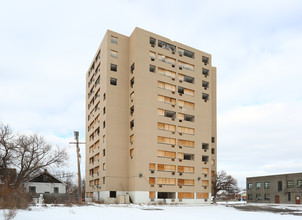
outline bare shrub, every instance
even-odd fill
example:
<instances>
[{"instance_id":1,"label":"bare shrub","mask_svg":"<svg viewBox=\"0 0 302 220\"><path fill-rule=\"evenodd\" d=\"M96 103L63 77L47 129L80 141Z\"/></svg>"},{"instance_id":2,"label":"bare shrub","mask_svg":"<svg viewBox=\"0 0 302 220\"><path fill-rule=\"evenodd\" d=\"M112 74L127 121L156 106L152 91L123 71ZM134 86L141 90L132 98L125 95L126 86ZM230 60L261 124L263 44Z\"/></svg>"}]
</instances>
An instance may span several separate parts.
<instances>
[{"instance_id":1,"label":"bare shrub","mask_svg":"<svg viewBox=\"0 0 302 220\"><path fill-rule=\"evenodd\" d=\"M14 219L17 213L17 210L15 209L10 209L6 211L4 209L3 214L5 220L10 220Z\"/></svg>"}]
</instances>

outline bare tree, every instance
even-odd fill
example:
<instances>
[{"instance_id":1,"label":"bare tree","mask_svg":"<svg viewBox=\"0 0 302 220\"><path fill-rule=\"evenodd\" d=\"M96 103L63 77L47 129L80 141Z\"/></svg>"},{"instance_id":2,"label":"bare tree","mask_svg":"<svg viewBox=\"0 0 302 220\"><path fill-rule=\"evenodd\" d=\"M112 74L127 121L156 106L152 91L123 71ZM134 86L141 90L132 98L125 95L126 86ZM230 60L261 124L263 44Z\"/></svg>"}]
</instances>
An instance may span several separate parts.
<instances>
[{"instance_id":1,"label":"bare tree","mask_svg":"<svg viewBox=\"0 0 302 220\"><path fill-rule=\"evenodd\" d=\"M12 184L13 188L18 188L22 184L28 180L34 175L41 171L44 168L64 165L68 157L67 153L65 149L55 148L50 144L47 143L44 138L36 134L30 135L14 135L12 131L8 125L4 125L0 124L0 174L1 180L8 180L7 172L8 168L16 168L18 173L17 177Z\"/></svg>"},{"instance_id":2,"label":"bare tree","mask_svg":"<svg viewBox=\"0 0 302 220\"><path fill-rule=\"evenodd\" d=\"M222 190L226 192L228 197L232 196L238 191L237 180L230 175L229 175L223 170L219 172L218 172L215 179L214 179L212 183L214 187L214 203L216 203L217 192L222 191Z\"/></svg>"}]
</instances>

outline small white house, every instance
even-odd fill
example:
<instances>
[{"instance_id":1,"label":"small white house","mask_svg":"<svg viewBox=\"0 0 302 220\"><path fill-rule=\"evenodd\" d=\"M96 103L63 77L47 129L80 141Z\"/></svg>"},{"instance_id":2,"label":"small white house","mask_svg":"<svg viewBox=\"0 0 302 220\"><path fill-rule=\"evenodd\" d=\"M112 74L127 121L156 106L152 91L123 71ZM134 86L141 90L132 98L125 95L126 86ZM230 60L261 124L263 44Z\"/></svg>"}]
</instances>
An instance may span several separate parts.
<instances>
[{"instance_id":1,"label":"small white house","mask_svg":"<svg viewBox=\"0 0 302 220\"><path fill-rule=\"evenodd\" d=\"M24 184L25 187L27 192L35 194L35 193L39 194L46 193L50 193L61 194L66 193L66 184L64 183L60 180L52 175L45 169L44 172L34 177Z\"/></svg>"}]
</instances>

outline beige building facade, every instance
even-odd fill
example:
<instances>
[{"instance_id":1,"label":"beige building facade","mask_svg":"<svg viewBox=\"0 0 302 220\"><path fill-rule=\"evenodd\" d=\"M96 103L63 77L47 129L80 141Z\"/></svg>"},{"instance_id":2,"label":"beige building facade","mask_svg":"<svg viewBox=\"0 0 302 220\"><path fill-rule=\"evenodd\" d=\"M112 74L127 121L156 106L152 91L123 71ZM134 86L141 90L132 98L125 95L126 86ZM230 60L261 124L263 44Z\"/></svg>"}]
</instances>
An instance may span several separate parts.
<instances>
[{"instance_id":1,"label":"beige building facade","mask_svg":"<svg viewBox=\"0 0 302 220\"><path fill-rule=\"evenodd\" d=\"M99 201L114 202L121 196L129 195L131 203L144 203L164 201L168 203L178 202L189 203L210 203L212 188L211 182L216 173L217 161L216 94L216 68L211 65L212 61L211 55L206 53L139 28L135 29L129 37L109 30L106 33L87 72L86 95L86 198Z\"/></svg>"}]
</instances>

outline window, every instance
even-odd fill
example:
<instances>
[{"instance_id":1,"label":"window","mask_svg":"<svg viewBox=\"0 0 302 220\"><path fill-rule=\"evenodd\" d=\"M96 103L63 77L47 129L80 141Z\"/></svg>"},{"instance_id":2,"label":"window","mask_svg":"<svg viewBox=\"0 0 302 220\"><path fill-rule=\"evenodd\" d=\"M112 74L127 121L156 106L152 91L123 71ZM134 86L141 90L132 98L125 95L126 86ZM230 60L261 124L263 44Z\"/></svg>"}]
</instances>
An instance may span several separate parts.
<instances>
[{"instance_id":1,"label":"window","mask_svg":"<svg viewBox=\"0 0 302 220\"><path fill-rule=\"evenodd\" d=\"M111 43L116 44L118 44L118 38L114 36L111 36Z\"/></svg>"},{"instance_id":2,"label":"window","mask_svg":"<svg viewBox=\"0 0 302 220\"><path fill-rule=\"evenodd\" d=\"M191 96L194 96L194 90L183 88L185 87L178 86L178 92L179 94L183 94Z\"/></svg>"},{"instance_id":3,"label":"window","mask_svg":"<svg viewBox=\"0 0 302 220\"><path fill-rule=\"evenodd\" d=\"M153 170L154 172L155 168L155 163L149 163L149 170Z\"/></svg>"},{"instance_id":4,"label":"window","mask_svg":"<svg viewBox=\"0 0 302 220\"><path fill-rule=\"evenodd\" d=\"M211 150L211 154L215 154L215 149L213 147Z\"/></svg>"},{"instance_id":5,"label":"window","mask_svg":"<svg viewBox=\"0 0 302 220\"><path fill-rule=\"evenodd\" d=\"M103 149L103 156L105 156L105 149Z\"/></svg>"},{"instance_id":6,"label":"window","mask_svg":"<svg viewBox=\"0 0 302 220\"><path fill-rule=\"evenodd\" d=\"M253 200L253 195L252 194L248 194L248 200Z\"/></svg>"},{"instance_id":7,"label":"window","mask_svg":"<svg viewBox=\"0 0 302 220\"><path fill-rule=\"evenodd\" d=\"M167 90L174 92L175 92L176 88L176 86L168 83L163 83L165 82L158 81L158 88L164 89Z\"/></svg>"},{"instance_id":8,"label":"window","mask_svg":"<svg viewBox=\"0 0 302 220\"><path fill-rule=\"evenodd\" d=\"M209 63L209 58L204 56L202 56L202 63L203 61L204 65L208 65Z\"/></svg>"},{"instance_id":9,"label":"window","mask_svg":"<svg viewBox=\"0 0 302 220\"><path fill-rule=\"evenodd\" d=\"M133 119L130 123L130 129L132 130L134 126L134 121Z\"/></svg>"},{"instance_id":10,"label":"window","mask_svg":"<svg viewBox=\"0 0 302 220\"><path fill-rule=\"evenodd\" d=\"M111 50L110 53L111 57L117 58L118 56L118 52L117 51Z\"/></svg>"},{"instance_id":11,"label":"window","mask_svg":"<svg viewBox=\"0 0 302 220\"><path fill-rule=\"evenodd\" d=\"M29 193L36 193L36 187L34 186L29 186Z\"/></svg>"},{"instance_id":12,"label":"window","mask_svg":"<svg viewBox=\"0 0 302 220\"><path fill-rule=\"evenodd\" d=\"M158 68L158 73L161 75L169 77L173 79L175 79L176 75L176 73L172 71L161 68Z\"/></svg>"},{"instance_id":13,"label":"window","mask_svg":"<svg viewBox=\"0 0 302 220\"><path fill-rule=\"evenodd\" d=\"M175 172L176 170L176 166L174 165L160 164L158 164L157 167L157 171L162 171L171 172Z\"/></svg>"},{"instance_id":14,"label":"window","mask_svg":"<svg viewBox=\"0 0 302 220\"><path fill-rule=\"evenodd\" d=\"M103 96L103 101L107 100L106 99L106 93L104 93Z\"/></svg>"},{"instance_id":15,"label":"window","mask_svg":"<svg viewBox=\"0 0 302 220\"><path fill-rule=\"evenodd\" d=\"M156 71L156 67L153 65L149 65L149 71L155 73Z\"/></svg>"},{"instance_id":16,"label":"window","mask_svg":"<svg viewBox=\"0 0 302 220\"><path fill-rule=\"evenodd\" d=\"M178 101L178 105L179 105L181 109L182 107L194 109L195 105L194 103L182 100L179 99Z\"/></svg>"},{"instance_id":17,"label":"window","mask_svg":"<svg viewBox=\"0 0 302 220\"><path fill-rule=\"evenodd\" d=\"M178 145L181 146L190 147L194 147L195 143L194 145L195 142L194 141L184 140L178 139Z\"/></svg>"},{"instance_id":18,"label":"window","mask_svg":"<svg viewBox=\"0 0 302 220\"><path fill-rule=\"evenodd\" d=\"M258 182L256 184L256 189L261 189L261 184L262 183Z\"/></svg>"},{"instance_id":19,"label":"window","mask_svg":"<svg viewBox=\"0 0 302 220\"><path fill-rule=\"evenodd\" d=\"M157 152L157 156L159 157L172 158L176 158L176 152L169 151L159 150Z\"/></svg>"},{"instance_id":20,"label":"window","mask_svg":"<svg viewBox=\"0 0 302 220\"><path fill-rule=\"evenodd\" d=\"M267 189L271 188L270 187L270 182L265 182L264 184L264 188Z\"/></svg>"},{"instance_id":21,"label":"window","mask_svg":"<svg viewBox=\"0 0 302 220\"><path fill-rule=\"evenodd\" d=\"M264 194L264 200L270 200L270 194Z\"/></svg>"},{"instance_id":22,"label":"window","mask_svg":"<svg viewBox=\"0 0 302 220\"><path fill-rule=\"evenodd\" d=\"M196 80L194 78L186 75L180 74L178 74L178 79L181 81L187 82L193 84L194 84L194 80Z\"/></svg>"},{"instance_id":23,"label":"window","mask_svg":"<svg viewBox=\"0 0 302 220\"><path fill-rule=\"evenodd\" d=\"M176 103L176 99L170 97L159 95L158 96L158 101L166 103L173 105L177 104Z\"/></svg>"},{"instance_id":24,"label":"window","mask_svg":"<svg viewBox=\"0 0 302 220\"><path fill-rule=\"evenodd\" d=\"M160 40L158 40L158 46L162 48L167 50L172 51L173 55L174 54L176 50L176 46L173 45Z\"/></svg>"},{"instance_id":25,"label":"window","mask_svg":"<svg viewBox=\"0 0 302 220\"><path fill-rule=\"evenodd\" d=\"M291 201L291 193L290 192L286 193L288 194L288 201Z\"/></svg>"},{"instance_id":26,"label":"window","mask_svg":"<svg viewBox=\"0 0 302 220\"><path fill-rule=\"evenodd\" d=\"M151 51L149 52L149 56L151 60L151 61L155 61L156 55L156 53Z\"/></svg>"},{"instance_id":27,"label":"window","mask_svg":"<svg viewBox=\"0 0 302 220\"><path fill-rule=\"evenodd\" d=\"M131 149L130 150L130 154L131 160L133 158L134 154L134 148L133 148Z\"/></svg>"},{"instance_id":28,"label":"window","mask_svg":"<svg viewBox=\"0 0 302 220\"><path fill-rule=\"evenodd\" d=\"M160 54L158 54L158 60L160 60L161 61L172 65L172 67L175 67L176 60L174 58L168 57L164 55Z\"/></svg>"},{"instance_id":29,"label":"window","mask_svg":"<svg viewBox=\"0 0 302 220\"><path fill-rule=\"evenodd\" d=\"M178 199L194 199L194 193L192 192L179 192L178 195Z\"/></svg>"},{"instance_id":30,"label":"window","mask_svg":"<svg viewBox=\"0 0 302 220\"><path fill-rule=\"evenodd\" d=\"M192 71L194 71L194 65L180 61L178 61L178 66L180 70L184 69Z\"/></svg>"},{"instance_id":31,"label":"window","mask_svg":"<svg viewBox=\"0 0 302 220\"><path fill-rule=\"evenodd\" d=\"M179 48L178 47L178 52L179 56L186 56L192 58L194 58L194 52L191 52L191 51Z\"/></svg>"},{"instance_id":32,"label":"window","mask_svg":"<svg viewBox=\"0 0 302 220\"><path fill-rule=\"evenodd\" d=\"M209 144L207 143L202 143L202 149L205 151L209 149Z\"/></svg>"},{"instance_id":33,"label":"window","mask_svg":"<svg viewBox=\"0 0 302 220\"><path fill-rule=\"evenodd\" d=\"M202 86L206 91L209 87L209 82L205 81L202 81Z\"/></svg>"},{"instance_id":34,"label":"window","mask_svg":"<svg viewBox=\"0 0 302 220\"><path fill-rule=\"evenodd\" d=\"M178 186L194 186L194 180L192 179L178 179L177 183L178 181Z\"/></svg>"},{"instance_id":35,"label":"window","mask_svg":"<svg viewBox=\"0 0 302 220\"><path fill-rule=\"evenodd\" d=\"M297 187L302 188L302 180L297 180Z\"/></svg>"},{"instance_id":36,"label":"window","mask_svg":"<svg viewBox=\"0 0 302 220\"><path fill-rule=\"evenodd\" d=\"M106 164L104 162L102 166L103 170L104 172L106 169Z\"/></svg>"},{"instance_id":37,"label":"window","mask_svg":"<svg viewBox=\"0 0 302 220\"><path fill-rule=\"evenodd\" d=\"M282 181L278 181L278 191L282 191Z\"/></svg>"},{"instance_id":38,"label":"window","mask_svg":"<svg viewBox=\"0 0 302 220\"><path fill-rule=\"evenodd\" d=\"M175 138L171 138L159 136L157 138L157 142L163 144L175 145L176 144L176 140Z\"/></svg>"},{"instance_id":39,"label":"window","mask_svg":"<svg viewBox=\"0 0 302 220\"><path fill-rule=\"evenodd\" d=\"M203 93L202 94L202 98L206 103L209 99L209 94Z\"/></svg>"},{"instance_id":40,"label":"window","mask_svg":"<svg viewBox=\"0 0 302 220\"><path fill-rule=\"evenodd\" d=\"M287 186L288 188L292 188L294 185L294 184L293 180L289 180L288 182L287 180Z\"/></svg>"},{"instance_id":41,"label":"window","mask_svg":"<svg viewBox=\"0 0 302 220\"><path fill-rule=\"evenodd\" d=\"M209 160L209 156L202 156L202 161L204 162L208 162Z\"/></svg>"},{"instance_id":42,"label":"window","mask_svg":"<svg viewBox=\"0 0 302 220\"><path fill-rule=\"evenodd\" d=\"M196 199L205 199L205 200L209 198L209 193L196 193Z\"/></svg>"},{"instance_id":43,"label":"window","mask_svg":"<svg viewBox=\"0 0 302 220\"><path fill-rule=\"evenodd\" d=\"M209 168L202 168L202 173L205 174L209 174Z\"/></svg>"},{"instance_id":44,"label":"window","mask_svg":"<svg viewBox=\"0 0 302 220\"><path fill-rule=\"evenodd\" d=\"M151 46L154 47L156 44L156 39L151 37L150 36L150 40L149 41Z\"/></svg>"},{"instance_id":45,"label":"window","mask_svg":"<svg viewBox=\"0 0 302 220\"><path fill-rule=\"evenodd\" d=\"M189 160L194 160L194 154L184 153L178 153L178 159Z\"/></svg>"},{"instance_id":46,"label":"window","mask_svg":"<svg viewBox=\"0 0 302 220\"><path fill-rule=\"evenodd\" d=\"M135 68L135 63L133 63L130 68L130 72L133 73Z\"/></svg>"},{"instance_id":47,"label":"window","mask_svg":"<svg viewBox=\"0 0 302 220\"><path fill-rule=\"evenodd\" d=\"M116 86L117 84L117 79L115 78L110 78L110 84Z\"/></svg>"},{"instance_id":48,"label":"window","mask_svg":"<svg viewBox=\"0 0 302 220\"><path fill-rule=\"evenodd\" d=\"M110 198L116 198L116 191L110 191Z\"/></svg>"},{"instance_id":49,"label":"window","mask_svg":"<svg viewBox=\"0 0 302 220\"><path fill-rule=\"evenodd\" d=\"M253 184L252 183L248 183L248 189L251 189L249 190L253 189Z\"/></svg>"},{"instance_id":50,"label":"window","mask_svg":"<svg viewBox=\"0 0 302 220\"><path fill-rule=\"evenodd\" d=\"M187 134L194 135L195 133L195 129L194 128L190 128L181 126L178 126L178 131L181 135L182 133ZM191 144L190 145L191 147ZM193 145L194 147L194 144Z\"/></svg>"},{"instance_id":51,"label":"window","mask_svg":"<svg viewBox=\"0 0 302 220\"><path fill-rule=\"evenodd\" d=\"M170 119L175 120L176 116L176 112L171 111L162 109L158 109L158 115L162 115L161 116L172 118Z\"/></svg>"},{"instance_id":52,"label":"window","mask_svg":"<svg viewBox=\"0 0 302 220\"><path fill-rule=\"evenodd\" d=\"M184 114L182 113L178 113L178 117L180 122L183 120L187 121L194 122L195 118L193 115Z\"/></svg>"},{"instance_id":53,"label":"window","mask_svg":"<svg viewBox=\"0 0 302 220\"><path fill-rule=\"evenodd\" d=\"M209 181L207 180L202 180L202 186L209 186Z\"/></svg>"},{"instance_id":54,"label":"window","mask_svg":"<svg viewBox=\"0 0 302 220\"><path fill-rule=\"evenodd\" d=\"M212 137L211 140L212 143L215 143L215 137Z\"/></svg>"},{"instance_id":55,"label":"window","mask_svg":"<svg viewBox=\"0 0 302 220\"><path fill-rule=\"evenodd\" d=\"M105 177L103 177L103 184L105 184Z\"/></svg>"},{"instance_id":56,"label":"window","mask_svg":"<svg viewBox=\"0 0 302 220\"><path fill-rule=\"evenodd\" d=\"M130 137L130 143L133 144L134 142L134 135L133 133Z\"/></svg>"},{"instance_id":57,"label":"window","mask_svg":"<svg viewBox=\"0 0 302 220\"><path fill-rule=\"evenodd\" d=\"M209 70L207 69L202 68L202 75L203 73L204 77L208 77L209 75Z\"/></svg>"},{"instance_id":58,"label":"window","mask_svg":"<svg viewBox=\"0 0 302 220\"><path fill-rule=\"evenodd\" d=\"M178 166L178 172L181 173L194 173L194 167L186 166Z\"/></svg>"},{"instance_id":59,"label":"window","mask_svg":"<svg viewBox=\"0 0 302 220\"><path fill-rule=\"evenodd\" d=\"M106 138L104 134L103 136L103 143L105 143L105 138Z\"/></svg>"},{"instance_id":60,"label":"window","mask_svg":"<svg viewBox=\"0 0 302 220\"><path fill-rule=\"evenodd\" d=\"M176 179L174 178L157 178L157 184L160 185L176 185Z\"/></svg>"},{"instance_id":61,"label":"window","mask_svg":"<svg viewBox=\"0 0 302 220\"><path fill-rule=\"evenodd\" d=\"M130 81L130 87L133 88L134 82L134 76Z\"/></svg>"},{"instance_id":62,"label":"window","mask_svg":"<svg viewBox=\"0 0 302 220\"><path fill-rule=\"evenodd\" d=\"M106 112L106 107L103 107L103 114L107 113Z\"/></svg>"},{"instance_id":63,"label":"window","mask_svg":"<svg viewBox=\"0 0 302 220\"><path fill-rule=\"evenodd\" d=\"M104 120L103 123L103 128L105 128L106 124Z\"/></svg>"},{"instance_id":64,"label":"window","mask_svg":"<svg viewBox=\"0 0 302 220\"><path fill-rule=\"evenodd\" d=\"M256 194L256 200L261 200L262 198L261 199L261 194Z\"/></svg>"},{"instance_id":65,"label":"window","mask_svg":"<svg viewBox=\"0 0 302 220\"><path fill-rule=\"evenodd\" d=\"M116 72L117 72L117 65L115 64L110 64L110 70Z\"/></svg>"},{"instance_id":66,"label":"window","mask_svg":"<svg viewBox=\"0 0 302 220\"><path fill-rule=\"evenodd\" d=\"M174 132L176 131L176 126L174 125L164 123L158 122L158 129L160 130L164 130Z\"/></svg>"},{"instance_id":67,"label":"window","mask_svg":"<svg viewBox=\"0 0 302 220\"><path fill-rule=\"evenodd\" d=\"M158 199L175 199L176 197L176 193L174 192L158 192Z\"/></svg>"},{"instance_id":68,"label":"window","mask_svg":"<svg viewBox=\"0 0 302 220\"><path fill-rule=\"evenodd\" d=\"M132 117L134 113L134 107L133 105L130 109L130 113Z\"/></svg>"},{"instance_id":69,"label":"window","mask_svg":"<svg viewBox=\"0 0 302 220\"><path fill-rule=\"evenodd\" d=\"M134 100L134 93L133 91L130 95L130 101L133 102Z\"/></svg>"}]
</instances>

